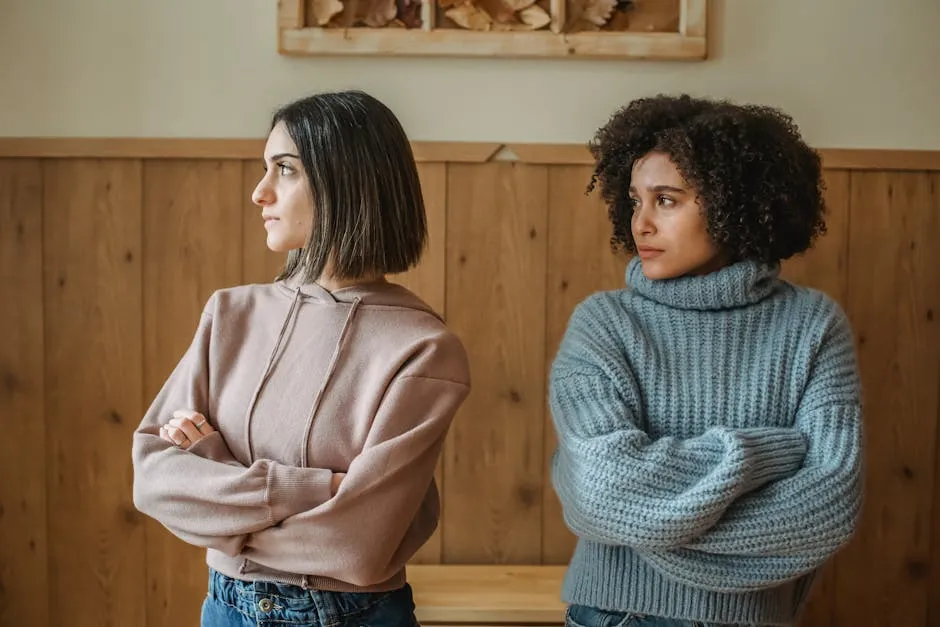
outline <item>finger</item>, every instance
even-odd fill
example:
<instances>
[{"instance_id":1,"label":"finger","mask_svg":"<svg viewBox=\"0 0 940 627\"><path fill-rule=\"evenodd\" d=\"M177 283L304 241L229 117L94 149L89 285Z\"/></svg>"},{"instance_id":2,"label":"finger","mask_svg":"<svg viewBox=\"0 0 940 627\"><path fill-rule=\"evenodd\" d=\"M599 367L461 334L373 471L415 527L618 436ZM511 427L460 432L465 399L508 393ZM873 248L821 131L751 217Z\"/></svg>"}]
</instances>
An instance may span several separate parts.
<instances>
[{"instance_id":1,"label":"finger","mask_svg":"<svg viewBox=\"0 0 940 627\"><path fill-rule=\"evenodd\" d=\"M166 430L170 437L173 443L183 449L187 448L192 444L184 432L176 427L172 426L168 426Z\"/></svg>"},{"instance_id":2,"label":"finger","mask_svg":"<svg viewBox=\"0 0 940 627\"><path fill-rule=\"evenodd\" d=\"M173 417L177 419L189 419L202 435L207 435L215 430L201 413L186 409L182 410L173 411Z\"/></svg>"},{"instance_id":3,"label":"finger","mask_svg":"<svg viewBox=\"0 0 940 627\"><path fill-rule=\"evenodd\" d=\"M175 443L170 436L165 426L161 426L159 431L159 435L162 439L167 441L175 445Z\"/></svg>"},{"instance_id":4,"label":"finger","mask_svg":"<svg viewBox=\"0 0 940 627\"><path fill-rule=\"evenodd\" d=\"M174 418L170 420L169 424L181 430L191 442L195 442L203 437L203 434L196 428L191 420L187 418Z\"/></svg>"},{"instance_id":5,"label":"finger","mask_svg":"<svg viewBox=\"0 0 940 627\"><path fill-rule=\"evenodd\" d=\"M195 413L190 419L194 425L203 435L207 435L211 433L215 430L203 415L199 413Z\"/></svg>"},{"instance_id":6,"label":"finger","mask_svg":"<svg viewBox=\"0 0 940 627\"><path fill-rule=\"evenodd\" d=\"M179 409L173 412L172 417L181 419L185 418L190 419L198 413L194 410L190 409Z\"/></svg>"}]
</instances>

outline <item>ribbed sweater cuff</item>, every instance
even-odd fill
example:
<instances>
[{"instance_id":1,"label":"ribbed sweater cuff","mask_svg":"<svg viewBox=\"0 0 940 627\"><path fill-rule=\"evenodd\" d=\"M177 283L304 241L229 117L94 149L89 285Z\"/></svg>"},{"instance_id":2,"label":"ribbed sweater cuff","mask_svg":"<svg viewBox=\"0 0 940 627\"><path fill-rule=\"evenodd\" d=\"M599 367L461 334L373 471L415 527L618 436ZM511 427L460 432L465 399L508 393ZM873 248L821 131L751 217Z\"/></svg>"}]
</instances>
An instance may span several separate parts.
<instances>
[{"instance_id":1,"label":"ribbed sweater cuff","mask_svg":"<svg viewBox=\"0 0 940 627\"><path fill-rule=\"evenodd\" d=\"M806 452L806 440L802 433L794 429L784 428L759 428L749 430L742 436L745 440L744 446L748 453L750 469L748 474L749 482L755 485L760 485L792 475L802 466Z\"/></svg>"},{"instance_id":2,"label":"ribbed sweater cuff","mask_svg":"<svg viewBox=\"0 0 940 627\"><path fill-rule=\"evenodd\" d=\"M331 499L331 484L333 472L326 469L301 468L284 465L273 462L269 466L267 493L267 500L271 511L272 523L278 523L290 516L313 508Z\"/></svg>"}]
</instances>

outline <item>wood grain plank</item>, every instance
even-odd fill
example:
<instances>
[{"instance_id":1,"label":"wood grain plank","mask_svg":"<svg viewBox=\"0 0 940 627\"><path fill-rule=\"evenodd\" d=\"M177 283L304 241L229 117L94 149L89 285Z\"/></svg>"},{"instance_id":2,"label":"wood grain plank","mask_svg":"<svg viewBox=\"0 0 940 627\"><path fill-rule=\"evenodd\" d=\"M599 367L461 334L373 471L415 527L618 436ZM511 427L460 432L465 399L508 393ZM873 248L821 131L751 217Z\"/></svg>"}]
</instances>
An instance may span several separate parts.
<instances>
[{"instance_id":1,"label":"wood grain plank","mask_svg":"<svg viewBox=\"0 0 940 627\"><path fill-rule=\"evenodd\" d=\"M283 269L286 259L286 254L272 252L266 245L266 233L261 216L261 208L252 202L251 195L263 175L262 162L259 158L242 161L242 183L241 202L243 210L242 242L241 246L243 271L242 282L246 284L267 283L273 282Z\"/></svg>"},{"instance_id":2,"label":"wood grain plank","mask_svg":"<svg viewBox=\"0 0 940 627\"><path fill-rule=\"evenodd\" d=\"M473 375L473 390L459 413L445 450L444 547L444 563L538 563L541 558L542 445L544 418L545 295L548 187L546 167L505 163L478 165L449 165L448 180L446 315L450 326L466 343Z\"/></svg>"},{"instance_id":3,"label":"wood grain plank","mask_svg":"<svg viewBox=\"0 0 940 627\"><path fill-rule=\"evenodd\" d=\"M937 408L934 427L937 434L934 452L934 471L933 475L934 487L932 501L930 580L927 587L928 591L927 626L940 625L940 573L940 372L937 372L935 387L937 398ZM926 206L920 210L933 214L933 230L924 236L934 243L940 236L940 219L940 173L929 173L929 188L930 196ZM927 321L936 339L939 311L935 309L928 309ZM934 348L935 356L940 350L940 346L935 341ZM933 285L934 293L940 290L940 286Z\"/></svg>"},{"instance_id":4,"label":"wood grain plank","mask_svg":"<svg viewBox=\"0 0 940 627\"><path fill-rule=\"evenodd\" d=\"M49 516L50 624L74 627L142 625L145 620L145 570L144 519L134 508L131 491L132 468L129 450L131 436L142 410L141 291L141 164L133 160L63 160L44 163L43 219L45 364L47 431L46 438Z\"/></svg>"},{"instance_id":5,"label":"wood grain plank","mask_svg":"<svg viewBox=\"0 0 940 627\"><path fill-rule=\"evenodd\" d=\"M866 420L866 501L861 525L853 545L840 557L836 578L836 625L924 625L928 599L936 590L929 591L930 520L934 483L938 402L936 384L940 374L939 335L933 317L940 308L940 256L935 245L940 233L940 214L932 204L931 176L925 173L852 173L849 257L848 309L857 337L863 378Z\"/></svg>"},{"instance_id":6,"label":"wood grain plank","mask_svg":"<svg viewBox=\"0 0 940 627\"><path fill-rule=\"evenodd\" d=\"M433 309L444 316L445 310L446 257L446 165L442 163L418 164L418 169L427 218L428 238L427 247L418 266L405 273L390 276L389 280L400 283L415 293ZM436 531L410 562L417 564L436 564L441 562L443 546L442 542L443 532L442 525L438 524ZM442 503L444 498L443 453L434 473Z\"/></svg>"},{"instance_id":7,"label":"wood grain plank","mask_svg":"<svg viewBox=\"0 0 940 627\"><path fill-rule=\"evenodd\" d=\"M684 35L694 37L703 37L707 35L708 12L709 8L707 4L707 0L681 0L681 13L680 32Z\"/></svg>"},{"instance_id":8,"label":"wood grain plank","mask_svg":"<svg viewBox=\"0 0 940 627\"><path fill-rule=\"evenodd\" d=\"M610 241L612 230L606 207L598 192L586 197L585 188L591 177L592 166L550 166L549 171L549 209L548 282L546 297L546 381L556 351L576 305L595 291L623 288L626 256L612 251ZM577 538L564 525L561 507L550 481L551 458L557 446L556 436L550 413L545 412L543 508L542 531L543 542L542 559L543 564L566 564L570 559Z\"/></svg>"},{"instance_id":9,"label":"wood grain plank","mask_svg":"<svg viewBox=\"0 0 940 627\"><path fill-rule=\"evenodd\" d=\"M826 215L827 233L818 239L814 247L802 255L793 257L783 263L781 276L789 281L821 290L845 306L848 275L849 217L849 172L841 170L825 170L824 175L826 190L827 217Z\"/></svg>"},{"instance_id":10,"label":"wood grain plank","mask_svg":"<svg viewBox=\"0 0 940 627\"><path fill-rule=\"evenodd\" d=\"M43 351L42 173L40 163L35 160L0 160L0 293L5 294L0 304L0 325L4 338L0 345L0 412L4 434L0 441L0 603L0 625L22 625L49 626L47 559L47 523Z\"/></svg>"},{"instance_id":11,"label":"wood grain plank","mask_svg":"<svg viewBox=\"0 0 940 627\"><path fill-rule=\"evenodd\" d=\"M565 606L561 601L561 587L565 567L518 565L504 566L492 565L445 565L441 566L414 566L409 568L409 580L414 590L417 616L422 625L455 624L486 626L515 624L548 625L560 625L564 623Z\"/></svg>"},{"instance_id":12,"label":"wood grain plank","mask_svg":"<svg viewBox=\"0 0 940 627\"><path fill-rule=\"evenodd\" d=\"M623 59L634 58L682 61L700 61L707 58L707 36L685 36L678 33L645 33L621 31L586 31L557 35L548 30L524 32L499 31L473 32L461 29L442 29L426 32L417 29L317 28L283 29L279 31L278 50L281 54L295 56L331 55L336 56L360 55L466 57L564 58L571 59Z\"/></svg>"},{"instance_id":13,"label":"wood grain plank","mask_svg":"<svg viewBox=\"0 0 940 627\"><path fill-rule=\"evenodd\" d=\"M201 311L213 291L238 284L241 280L241 210L242 166L240 161L149 161L144 164L143 215L144 391L147 404L152 400L191 342ZM206 591L207 573L204 550L184 544L155 521L149 521L147 528L147 554L149 589L147 612L149 627L196 624Z\"/></svg>"}]
</instances>

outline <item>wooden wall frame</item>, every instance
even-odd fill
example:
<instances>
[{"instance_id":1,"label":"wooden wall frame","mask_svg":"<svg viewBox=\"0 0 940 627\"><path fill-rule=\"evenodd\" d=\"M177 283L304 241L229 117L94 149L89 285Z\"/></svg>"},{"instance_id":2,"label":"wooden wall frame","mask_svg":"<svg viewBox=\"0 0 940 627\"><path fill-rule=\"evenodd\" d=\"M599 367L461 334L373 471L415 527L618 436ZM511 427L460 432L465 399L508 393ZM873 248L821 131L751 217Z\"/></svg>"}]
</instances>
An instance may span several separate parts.
<instances>
[{"instance_id":1,"label":"wooden wall frame","mask_svg":"<svg viewBox=\"0 0 940 627\"><path fill-rule=\"evenodd\" d=\"M27 158L50 159L148 159L165 160L182 159L213 160L236 159L260 159L264 146L264 138L170 138L0 137L0 159L23 159ZM469 142L415 141L410 143L417 163L479 163L499 161L513 161L536 165L594 165L594 160L585 144ZM816 148L826 169L902 171L940 171L940 150Z\"/></svg>"},{"instance_id":2,"label":"wooden wall frame","mask_svg":"<svg viewBox=\"0 0 940 627\"><path fill-rule=\"evenodd\" d=\"M383 27L328 25L309 25L308 8L314 0L278 0L278 52L290 56L345 56L356 55L401 56L554 58L604 58L701 61L707 57L707 0L645 0L646 3L675 3L678 9L677 20L671 20L670 30L648 32L605 30L565 32L572 22L566 18L567 7L574 0L541 0L529 6L539 8L543 23L547 13L539 7L548 6L548 21L536 30L501 30L509 27L495 21L491 30L474 30L451 27L440 24L443 2L451 7L480 0L397 0L398 6L420 2L420 25L412 28L388 26ZM523 5L532 0L509 0L510 4ZM345 0L365 4L381 0Z\"/></svg>"}]
</instances>

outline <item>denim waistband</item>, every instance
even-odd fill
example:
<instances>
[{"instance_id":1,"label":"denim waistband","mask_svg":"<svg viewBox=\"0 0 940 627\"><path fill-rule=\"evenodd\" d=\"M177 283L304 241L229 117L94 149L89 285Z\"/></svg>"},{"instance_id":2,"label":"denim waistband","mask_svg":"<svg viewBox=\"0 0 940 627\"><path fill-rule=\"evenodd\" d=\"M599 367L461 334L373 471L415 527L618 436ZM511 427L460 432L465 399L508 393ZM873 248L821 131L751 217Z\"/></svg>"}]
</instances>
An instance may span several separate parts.
<instances>
[{"instance_id":1,"label":"denim waistband","mask_svg":"<svg viewBox=\"0 0 940 627\"><path fill-rule=\"evenodd\" d=\"M326 627L336 627L354 618L380 609L395 613L412 613L414 608L411 588L408 584L397 590L386 592L339 592L304 589L298 586L268 581L240 581L210 569L208 593L209 597L233 608L255 621L293 623Z\"/></svg>"}]
</instances>

